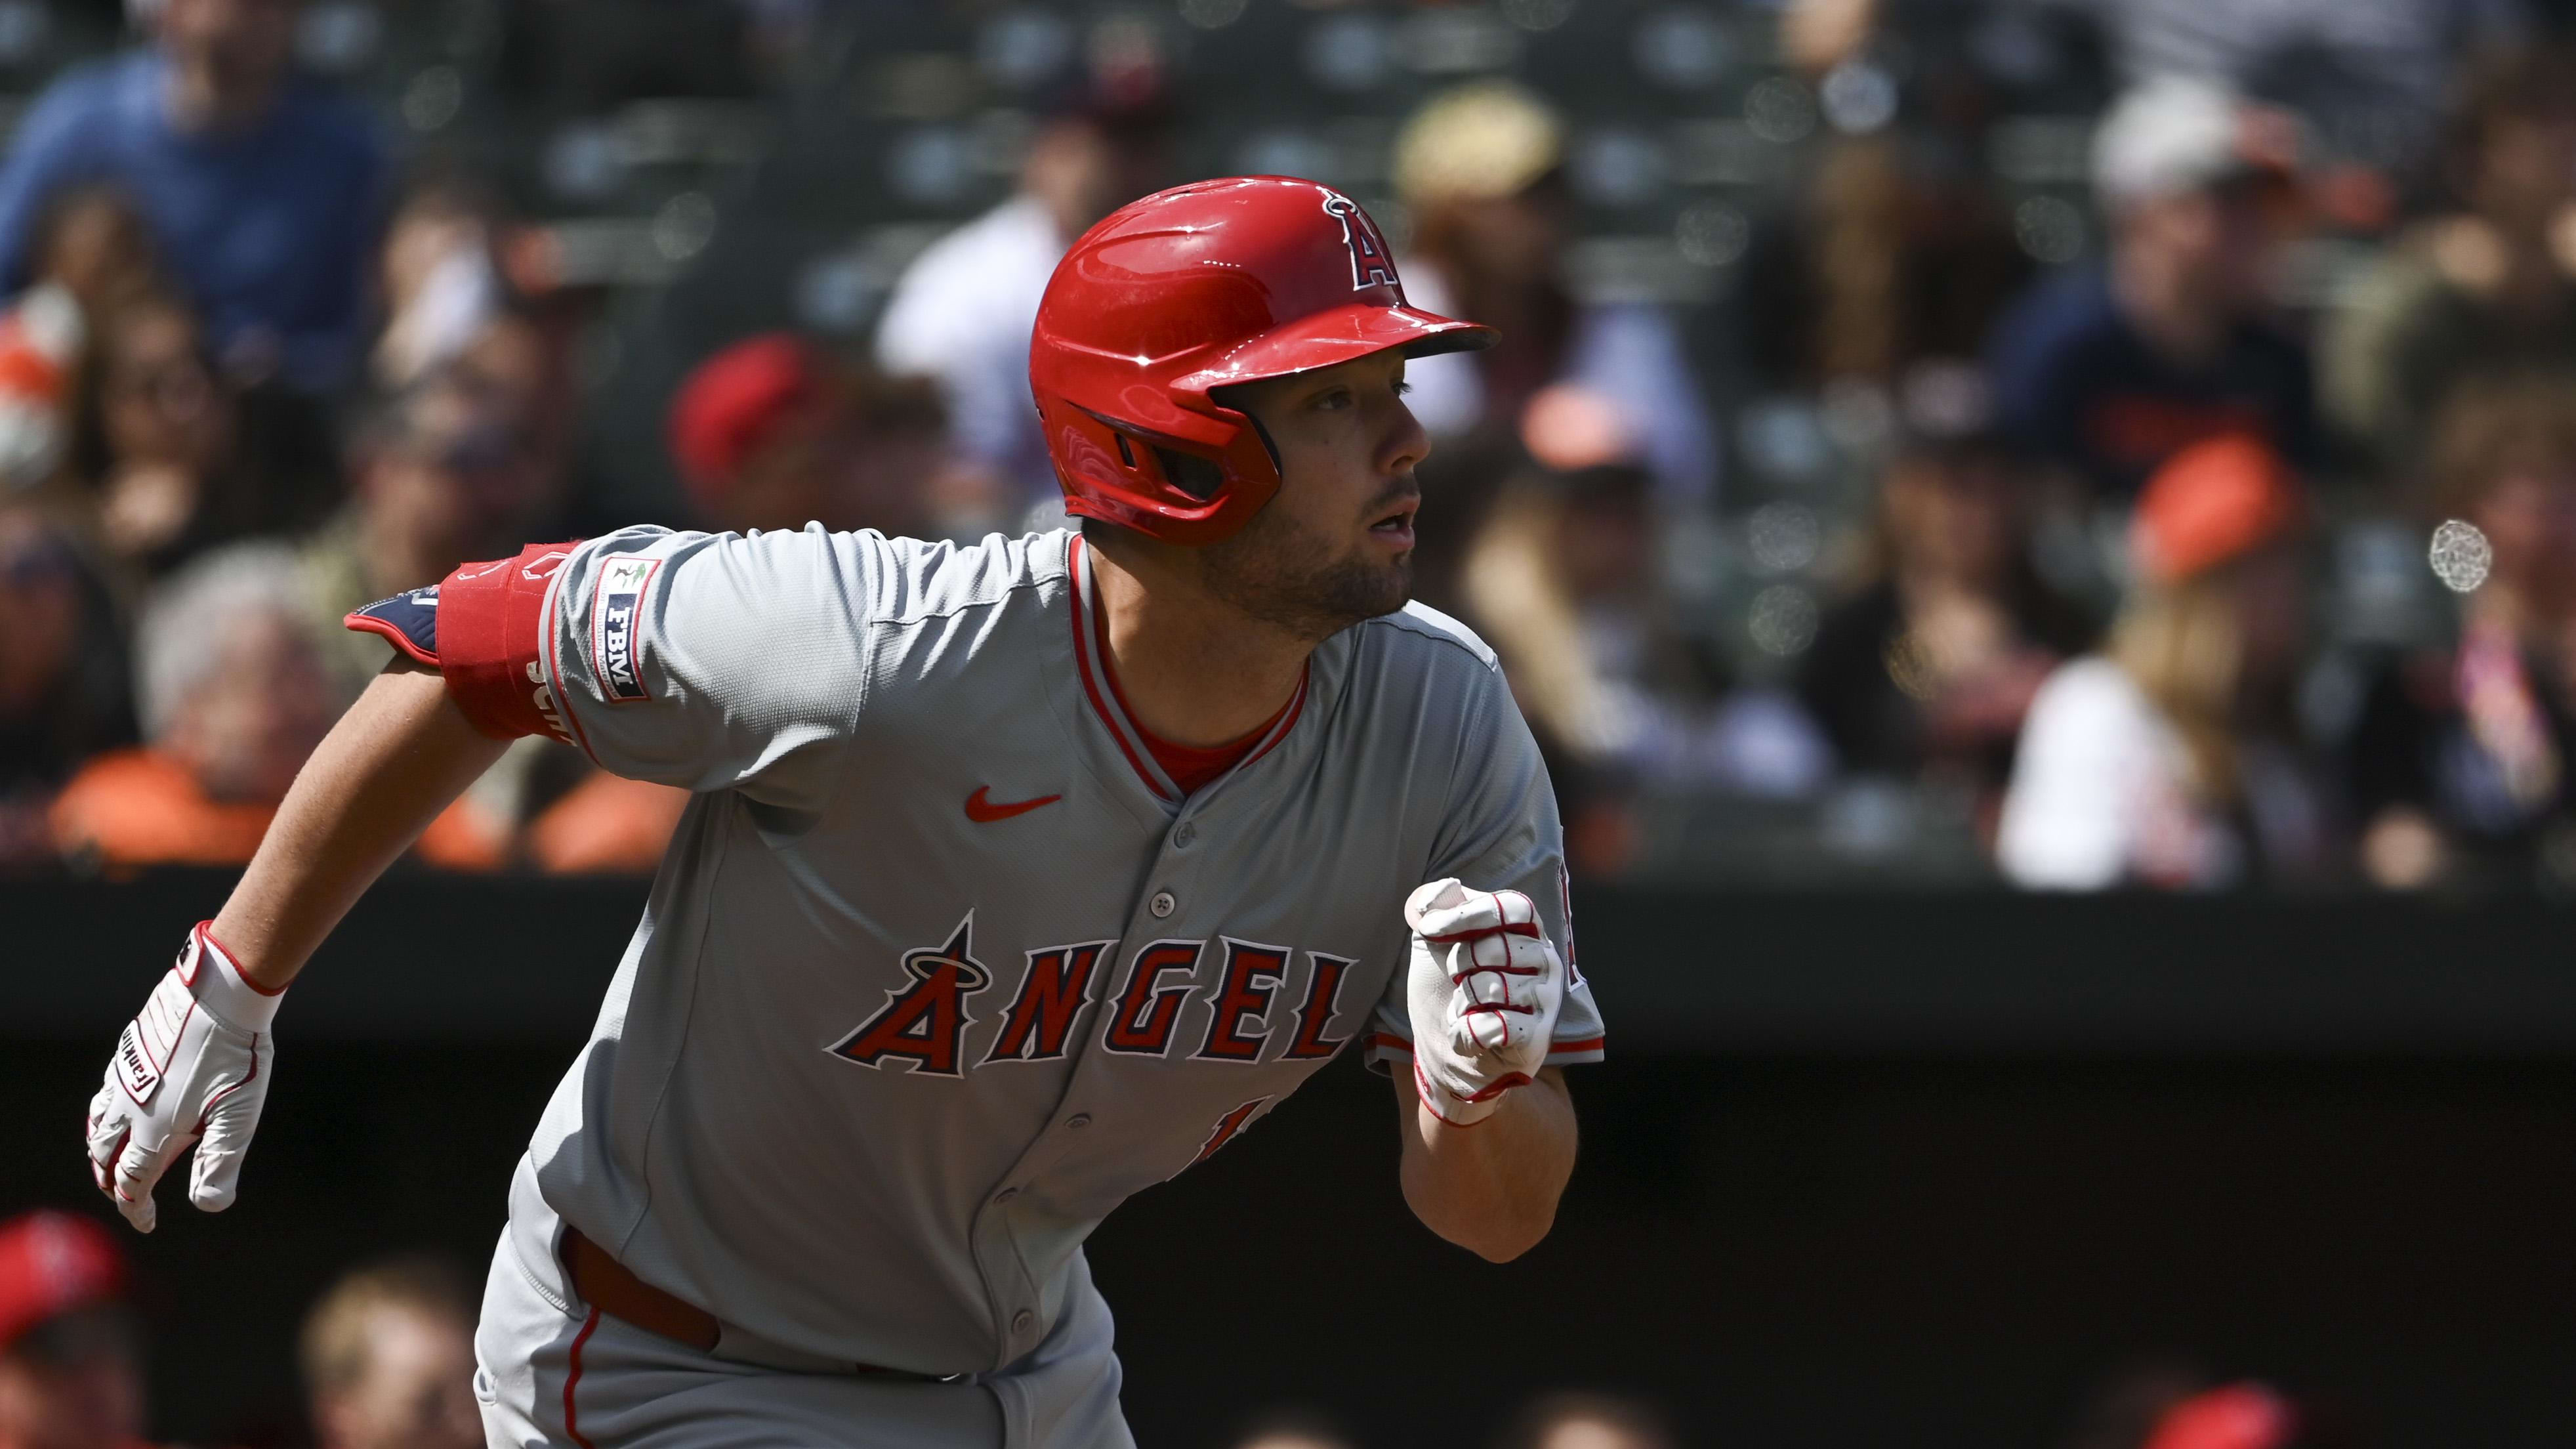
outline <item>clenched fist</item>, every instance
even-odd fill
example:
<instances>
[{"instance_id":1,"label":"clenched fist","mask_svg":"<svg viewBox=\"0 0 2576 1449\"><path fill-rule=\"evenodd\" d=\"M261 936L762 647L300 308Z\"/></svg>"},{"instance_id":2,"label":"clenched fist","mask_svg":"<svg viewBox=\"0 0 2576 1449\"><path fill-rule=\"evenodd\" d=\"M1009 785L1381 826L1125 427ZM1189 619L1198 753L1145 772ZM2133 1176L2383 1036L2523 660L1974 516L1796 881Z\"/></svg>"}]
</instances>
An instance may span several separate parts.
<instances>
[{"instance_id":1,"label":"clenched fist","mask_svg":"<svg viewBox=\"0 0 2576 1449\"><path fill-rule=\"evenodd\" d=\"M1490 892L1472 889L1451 878L1422 885L1406 900L1405 917L1413 932L1408 990L1417 1089L1434 1114L1454 1125L1470 1125L1493 1113L1505 1091L1529 1083L1545 1064L1563 995L1566 972L1540 927L1532 901L1519 891Z\"/></svg>"},{"instance_id":2,"label":"clenched fist","mask_svg":"<svg viewBox=\"0 0 2576 1449\"><path fill-rule=\"evenodd\" d=\"M189 1191L190 1201L205 1211L221 1211L235 1198L240 1167L270 1084L274 1051L269 1029L280 997L250 983L200 922L137 1016L126 1026L89 1113L85 1138L95 1180L134 1228L149 1233L157 1223L152 1194L164 1171L193 1143L198 1144Z\"/></svg>"}]
</instances>

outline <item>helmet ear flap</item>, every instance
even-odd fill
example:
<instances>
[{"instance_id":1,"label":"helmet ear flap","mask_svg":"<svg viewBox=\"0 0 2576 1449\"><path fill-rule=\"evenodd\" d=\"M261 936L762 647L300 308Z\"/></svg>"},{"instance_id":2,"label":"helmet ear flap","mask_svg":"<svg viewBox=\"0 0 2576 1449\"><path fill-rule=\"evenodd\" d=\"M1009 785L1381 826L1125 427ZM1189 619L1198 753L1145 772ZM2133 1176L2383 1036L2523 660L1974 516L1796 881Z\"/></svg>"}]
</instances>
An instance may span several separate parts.
<instances>
[{"instance_id":1,"label":"helmet ear flap","mask_svg":"<svg viewBox=\"0 0 2576 1449\"><path fill-rule=\"evenodd\" d=\"M1241 419L1260 440L1268 456L1274 477L1284 472L1281 456L1276 443L1258 416L1241 401L1239 387L1230 386L1209 389L1210 400L1227 409Z\"/></svg>"},{"instance_id":2,"label":"helmet ear flap","mask_svg":"<svg viewBox=\"0 0 2576 1449\"><path fill-rule=\"evenodd\" d=\"M1107 424L1122 465L1155 481L1165 482L1200 502L1212 501L1224 485L1224 469L1215 460L1148 441L1144 446L1160 475L1159 479L1141 464L1137 450L1126 429L1115 424Z\"/></svg>"},{"instance_id":3,"label":"helmet ear flap","mask_svg":"<svg viewBox=\"0 0 2576 1449\"><path fill-rule=\"evenodd\" d=\"M1167 481L1192 497L1204 501L1214 499L1225 483L1223 467L1214 459L1154 444L1152 451Z\"/></svg>"}]
</instances>

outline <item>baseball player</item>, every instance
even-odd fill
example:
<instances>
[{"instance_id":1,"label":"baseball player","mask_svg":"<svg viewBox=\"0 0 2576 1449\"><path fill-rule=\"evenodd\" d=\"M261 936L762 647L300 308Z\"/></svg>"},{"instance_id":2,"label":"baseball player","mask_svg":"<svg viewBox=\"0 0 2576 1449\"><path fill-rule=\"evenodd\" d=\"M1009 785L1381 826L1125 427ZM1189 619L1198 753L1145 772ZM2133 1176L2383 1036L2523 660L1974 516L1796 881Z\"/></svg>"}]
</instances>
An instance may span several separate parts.
<instances>
[{"instance_id":1,"label":"baseball player","mask_svg":"<svg viewBox=\"0 0 2576 1449\"><path fill-rule=\"evenodd\" d=\"M87 1128L97 1182L138 1230L153 1227L155 1182L192 1142L191 1203L228 1206L270 1080L280 995L352 900L517 735L569 740L608 770L695 791L597 1021L516 1170L477 1333L477 1391L492 1444L672 1448L748 1443L1079 1449L1128 1444L1109 1318L1081 1244L1122 1199L1219 1151L1345 1047L1394 1069L1406 1200L1435 1233L1499 1261L1545 1234L1576 1150L1562 1066L1599 1058L1603 1033L1570 940L1558 820L1537 751L1484 644L1406 597L1424 435L1401 399L1406 358L1484 345L1488 329L1410 308L1378 227L1349 199L1314 183L1264 176L1190 185L1127 206L1075 243L1047 288L1031 346L1034 400L1078 530L951 546L821 530L714 536L641 527L483 564L350 617L400 651L311 760L223 912L198 927L118 1044Z\"/></svg>"}]
</instances>

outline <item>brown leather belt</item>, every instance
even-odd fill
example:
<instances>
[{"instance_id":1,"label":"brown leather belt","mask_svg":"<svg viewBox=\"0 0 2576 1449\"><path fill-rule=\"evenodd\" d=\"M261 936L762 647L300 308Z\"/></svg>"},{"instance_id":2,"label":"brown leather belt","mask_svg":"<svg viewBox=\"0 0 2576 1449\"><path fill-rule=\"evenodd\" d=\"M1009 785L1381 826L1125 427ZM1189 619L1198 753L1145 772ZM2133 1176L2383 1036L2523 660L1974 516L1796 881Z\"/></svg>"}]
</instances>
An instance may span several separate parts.
<instances>
[{"instance_id":1,"label":"brown leather belt","mask_svg":"<svg viewBox=\"0 0 2576 1449\"><path fill-rule=\"evenodd\" d=\"M721 1338L720 1323L713 1315L642 1281L602 1249L567 1224L563 1238L563 1263L572 1287L581 1298L604 1313L659 1336L711 1353Z\"/></svg>"},{"instance_id":2,"label":"brown leather belt","mask_svg":"<svg viewBox=\"0 0 2576 1449\"><path fill-rule=\"evenodd\" d=\"M603 1313L651 1333L713 1355L723 1336L722 1324L713 1315L641 1280L604 1250L568 1225L564 1228L562 1262L571 1285L580 1298ZM853 1375L928 1383L948 1381L936 1376L852 1362L828 1366Z\"/></svg>"}]
</instances>

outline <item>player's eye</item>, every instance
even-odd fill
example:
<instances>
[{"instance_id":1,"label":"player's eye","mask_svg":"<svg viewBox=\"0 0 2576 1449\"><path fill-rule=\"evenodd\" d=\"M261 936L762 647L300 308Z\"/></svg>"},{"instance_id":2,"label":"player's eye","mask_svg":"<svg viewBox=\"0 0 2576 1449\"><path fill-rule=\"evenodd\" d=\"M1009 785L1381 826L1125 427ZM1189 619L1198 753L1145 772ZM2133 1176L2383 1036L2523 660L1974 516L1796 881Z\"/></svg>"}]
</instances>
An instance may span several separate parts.
<instances>
[{"instance_id":1,"label":"player's eye","mask_svg":"<svg viewBox=\"0 0 2576 1449\"><path fill-rule=\"evenodd\" d=\"M1397 397L1407 396L1414 391L1413 385L1399 377L1393 384L1393 391Z\"/></svg>"},{"instance_id":2,"label":"player's eye","mask_svg":"<svg viewBox=\"0 0 2576 1449\"><path fill-rule=\"evenodd\" d=\"M1335 387L1318 395L1311 404L1315 409L1326 411L1343 409L1353 405L1353 396L1347 387Z\"/></svg>"}]
</instances>

